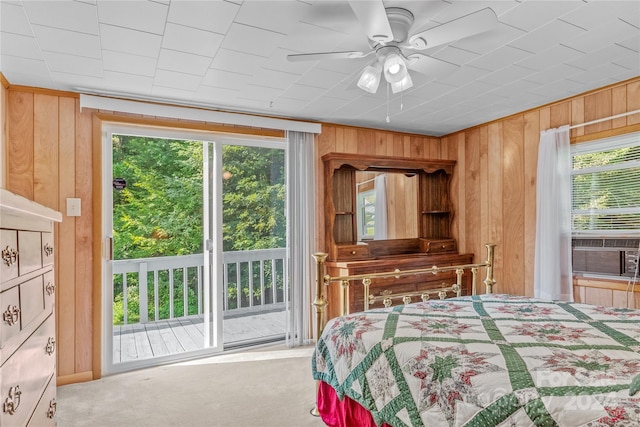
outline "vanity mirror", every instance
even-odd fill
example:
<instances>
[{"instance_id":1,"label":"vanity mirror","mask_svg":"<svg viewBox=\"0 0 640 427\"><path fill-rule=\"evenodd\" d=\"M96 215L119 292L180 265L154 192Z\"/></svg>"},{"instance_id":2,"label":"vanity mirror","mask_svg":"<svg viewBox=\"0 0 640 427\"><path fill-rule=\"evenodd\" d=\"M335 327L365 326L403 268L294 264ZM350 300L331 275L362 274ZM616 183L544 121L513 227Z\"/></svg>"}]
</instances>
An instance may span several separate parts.
<instances>
[{"instance_id":1,"label":"vanity mirror","mask_svg":"<svg viewBox=\"0 0 640 427\"><path fill-rule=\"evenodd\" d=\"M451 211L449 197L449 181L455 162L447 160L424 160L382 156L374 156L337 153L329 153L322 157L325 167L325 234L330 260L356 259L372 259L384 256L414 253L456 251L456 245L450 234Z\"/></svg>"}]
</instances>

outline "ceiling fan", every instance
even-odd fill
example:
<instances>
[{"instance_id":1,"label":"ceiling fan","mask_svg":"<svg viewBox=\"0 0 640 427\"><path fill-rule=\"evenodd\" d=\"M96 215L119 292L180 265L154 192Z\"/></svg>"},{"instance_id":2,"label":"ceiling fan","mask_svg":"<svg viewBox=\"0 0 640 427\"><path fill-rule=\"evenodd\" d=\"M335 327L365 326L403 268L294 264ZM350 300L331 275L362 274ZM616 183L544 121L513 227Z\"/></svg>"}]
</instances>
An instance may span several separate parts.
<instances>
[{"instance_id":1,"label":"ceiling fan","mask_svg":"<svg viewBox=\"0 0 640 427\"><path fill-rule=\"evenodd\" d=\"M492 9L486 8L421 32L410 34L415 16L407 9L395 7L386 8L381 0L371 1L353 0L348 2L365 29L371 49L367 52L351 51L292 54L287 57L289 61L305 61L327 59L342 59L363 58L375 54L375 59L363 69L357 84L362 89L371 93L376 93L383 74L395 94L414 86L408 69L421 73L434 76L451 73L456 70L458 66L418 52L493 29L498 25L497 16Z\"/></svg>"}]
</instances>

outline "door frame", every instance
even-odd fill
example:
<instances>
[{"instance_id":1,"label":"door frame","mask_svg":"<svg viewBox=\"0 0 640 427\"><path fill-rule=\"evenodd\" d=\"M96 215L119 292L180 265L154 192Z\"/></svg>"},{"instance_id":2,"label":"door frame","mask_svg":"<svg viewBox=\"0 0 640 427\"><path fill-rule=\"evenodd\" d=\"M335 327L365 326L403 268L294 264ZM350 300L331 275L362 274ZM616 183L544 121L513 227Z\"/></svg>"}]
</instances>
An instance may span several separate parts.
<instances>
[{"instance_id":1,"label":"door frame","mask_svg":"<svg viewBox=\"0 0 640 427\"><path fill-rule=\"evenodd\" d=\"M113 296L107 291L112 291L112 272L110 261L112 240L106 237L111 235L113 207L112 203L112 143L109 137L114 133L133 134L159 138L200 141L208 144L214 151L214 166L221 170L222 162L222 146L229 144L283 149L287 153L286 138L257 135L232 134L173 127L167 127L160 125L132 124L125 121L106 121L94 116L94 164L100 164L101 168L94 175L94 219L99 220L99 225L94 226L94 266L99 268L93 274L100 289L94 287L94 345L99 344L99 349L94 350L93 380L106 375L167 363L197 358L223 352L223 301L219 292L212 292L206 299L211 306L216 306L217 317L211 322L205 322L205 339L213 346L190 352L117 364L113 363L113 325L112 312ZM211 248L209 261L212 266L210 279L220 287L223 279L222 262L222 205L214 202L210 209L209 233L214 243ZM212 189L215 197L222 197L222 178L219 174L219 178L213 182ZM204 254L208 253L205 240ZM211 286L202 286L210 292Z\"/></svg>"}]
</instances>

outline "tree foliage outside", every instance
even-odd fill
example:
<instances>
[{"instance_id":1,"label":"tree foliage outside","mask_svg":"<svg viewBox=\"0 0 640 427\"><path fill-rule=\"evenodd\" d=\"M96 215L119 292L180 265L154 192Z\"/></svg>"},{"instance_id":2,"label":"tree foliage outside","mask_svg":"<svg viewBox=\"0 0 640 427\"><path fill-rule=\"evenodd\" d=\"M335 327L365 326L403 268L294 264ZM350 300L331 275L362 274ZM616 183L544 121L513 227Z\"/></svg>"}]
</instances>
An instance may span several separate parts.
<instances>
[{"instance_id":1,"label":"tree foliage outside","mask_svg":"<svg viewBox=\"0 0 640 427\"><path fill-rule=\"evenodd\" d=\"M203 182L203 161L202 142L122 135L113 135L113 177L126 179L126 188L113 191L113 217L114 259L130 259L202 253L203 237ZM284 162L284 150L225 145L223 149L223 252L286 247ZM187 286L188 312L184 313L184 294L181 269L174 271L174 317L198 313L196 269L189 269ZM238 289L241 295L240 305L252 298L260 300L260 295L249 295L248 276L254 274L254 282L260 278L244 264L241 283L229 282L229 308L236 308ZM127 277L127 323L139 322L139 288L136 275L130 273ZM158 296L159 300L158 319L168 319L170 311L168 270L159 272ZM114 280L114 324L124 324L124 299L122 277L116 276ZM274 292L282 292L283 273L266 268L265 283L271 283L271 274L277 275L277 290L268 289L271 299ZM148 319L155 319L154 304L149 303ZM154 286L149 286L148 302L154 301ZM153 283L153 273L149 272L148 283Z\"/></svg>"}]
</instances>

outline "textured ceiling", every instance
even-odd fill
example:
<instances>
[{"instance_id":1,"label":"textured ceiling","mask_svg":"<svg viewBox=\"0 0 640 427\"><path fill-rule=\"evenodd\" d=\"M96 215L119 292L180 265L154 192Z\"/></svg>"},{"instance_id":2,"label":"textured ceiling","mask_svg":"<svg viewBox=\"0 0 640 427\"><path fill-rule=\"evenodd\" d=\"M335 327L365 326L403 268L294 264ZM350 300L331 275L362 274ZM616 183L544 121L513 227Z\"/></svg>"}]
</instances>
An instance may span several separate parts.
<instances>
[{"instance_id":1,"label":"textured ceiling","mask_svg":"<svg viewBox=\"0 0 640 427\"><path fill-rule=\"evenodd\" d=\"M414 88L388 97L384 85L373 95L360 90L355 84L361 70L372 58L288 62L287 54L370 49L365 33L347 1L189 1L183 0L129 1L97 0L61 1L0 1L0 70L12 85L22 85L207 107L419 133L439 136L640 75L640 0L559 1L517 0L481 1L384 1L385 7L404 7L416 17L411 33L439 25L486 7L494 9L500 24L491 31L426 50L427 55L457 65L457 71L438 77L411 72Z\"/></svg>"}]
</instances>

